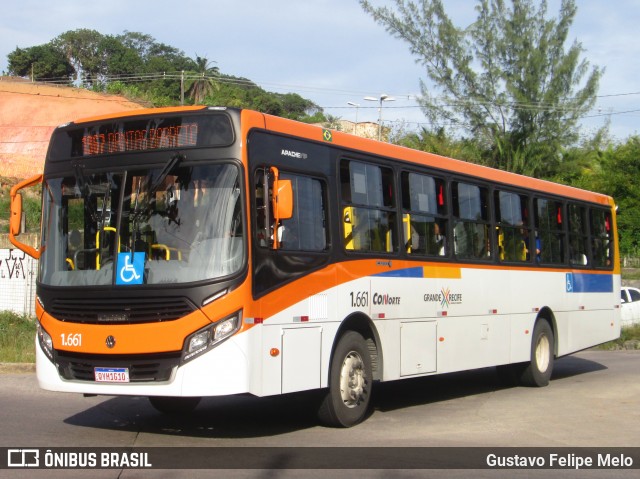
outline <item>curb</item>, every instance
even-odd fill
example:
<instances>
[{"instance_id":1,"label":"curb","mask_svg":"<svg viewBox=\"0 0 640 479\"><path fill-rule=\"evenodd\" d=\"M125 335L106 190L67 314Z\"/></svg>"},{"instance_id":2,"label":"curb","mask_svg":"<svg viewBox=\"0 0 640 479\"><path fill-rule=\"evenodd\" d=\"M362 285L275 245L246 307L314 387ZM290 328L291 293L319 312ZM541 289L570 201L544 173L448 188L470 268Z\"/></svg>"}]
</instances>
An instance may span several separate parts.
<instances>
[{"instance_id":1,"label":"curb","mask_svg":"<svg viewBox=\"0 0 640 479\"><path fill-rule=\"evenodd\" d=\"M5 373L35 373L35 363L0 363L0 374Z\"/></svg>"}]
</instances>

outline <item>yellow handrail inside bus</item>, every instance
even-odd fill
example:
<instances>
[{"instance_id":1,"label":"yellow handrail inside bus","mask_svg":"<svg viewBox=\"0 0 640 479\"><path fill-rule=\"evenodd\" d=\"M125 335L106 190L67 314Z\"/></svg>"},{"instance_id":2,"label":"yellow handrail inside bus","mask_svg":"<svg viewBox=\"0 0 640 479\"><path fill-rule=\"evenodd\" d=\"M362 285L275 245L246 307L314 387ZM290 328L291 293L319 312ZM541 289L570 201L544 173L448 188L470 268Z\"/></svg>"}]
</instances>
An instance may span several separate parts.
<instances>
[{"instance_id":1,"label":"yellow handrail inside bus","mask_svg":"<svg viewBox=\"0 0 640 479\"><path fill-rule=\"evenodd\" d=\"M403 216L403 220L404 236L406 252L411 254L412 250L412 240L413 242L411 227L411 215L406 212Z\"/></svg>"},{"instance_id":2,"label":"yellow handrail inside bus","mask_svg":"<svg viewBox=\"0 0 640 479\"><path fill-rule=\"evenodd\" d=\"M100 230L96 234L96 246L97 250L96 261L96 270L100 270L101 266L100 259L101 255L100 232L105 231L117 232L115 227L106 226ZM119 238L118 241L118 254L121 250L121 243Z\"/></svg>"}]
</instances>

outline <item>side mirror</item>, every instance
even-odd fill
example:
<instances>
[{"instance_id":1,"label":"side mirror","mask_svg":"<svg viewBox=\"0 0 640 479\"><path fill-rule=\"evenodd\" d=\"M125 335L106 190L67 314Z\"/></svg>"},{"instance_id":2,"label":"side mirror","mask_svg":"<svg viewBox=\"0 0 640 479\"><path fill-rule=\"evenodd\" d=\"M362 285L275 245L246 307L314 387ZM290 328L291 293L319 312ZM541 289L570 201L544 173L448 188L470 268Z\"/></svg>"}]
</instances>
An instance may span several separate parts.
<instances>
[{"instance_id":1,"label":"side mirror","mask_svg":"<svg viewBox=\"0 0 640 479\"><path fill-rule=\"evenodd\" d=\"M42 183L43 175L38 175L36 176L21 182L12 187L10 194L11 203L11 207L9 239L12 244L29 255L36 259L40 258L40 251L19 241L16 237L20 235L21 231L22 215L22 195L18 192L22 189Z\"/></svg>"},{"instance_id":2,"label":"side mirror","mask_svg":"<svg viewBox=\"0 0 640 479\"><path fill-rule=\"evenodd\" d=\"M281 179L274 182L274 193L273 204L274 216L277 220L290 219L293 214L293 193L291 180L283 180Z\"/></svg>"},{"instance_id":3,"label":"side mirror","mask_svg":"<svg viewBox=\"0 0 640 479\"><path fill-rule=\"evenodd\" d=\"M11 200L10 232L10 235L14 236L18 236L21 232L22 216L22 196L20 193L16 193Z\"/></svg>"},{"instance_id":4,"label":"side mirror","mask_svg":"<svg viewBox=\"0 0 640 479\"><path fill-rule=\"evenodd\" d=\"M293 214L293 193L291 180L279 179L279 170L275 167L270 167L270 175L273 179L271 191L271 203L273 218L273 238L272 249L280 249L280 244L279 230L281 220L290 219Z\"/></svg>"}]
</instances>

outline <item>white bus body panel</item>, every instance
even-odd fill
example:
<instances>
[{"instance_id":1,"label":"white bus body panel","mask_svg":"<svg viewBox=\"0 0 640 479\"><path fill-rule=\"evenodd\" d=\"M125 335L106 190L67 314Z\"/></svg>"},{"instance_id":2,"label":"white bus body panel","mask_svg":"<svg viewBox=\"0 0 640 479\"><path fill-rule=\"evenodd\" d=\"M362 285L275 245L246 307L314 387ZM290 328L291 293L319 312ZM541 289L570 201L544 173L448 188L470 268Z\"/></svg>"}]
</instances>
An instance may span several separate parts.
<instances>
[{"instance_id":1,"label":"white bus body panel","mask_svg":"<svg viewBox=\"0 0 640 479\"><path fill-rule=\"evenodd\" d=\"M39 384L42 389L55 391L105 395L164 396L215 396L236 394L249 392L250 386L249 372L251 370L248 352L256 349L251 344L255 332L251 330L245 333L230 338L212 350L175 369L169 381L156 382L103 383L99 382L68 380L61 379L56 368L43 352L36 338L36 371Z\"/></svg>"},{"instance_id":2,"label":"white bus body panel","mask_svg":"<svg viewBox=\"0 0 640 479\"><path fill-rule=\"evenodd\" d=\"M339 327L346 318L357 313L371 320L378 338L379 361L382 365L380 377L384 381L465 370L530 360L531 338L535 322L541 311L549 309L556 329L556 355L562 356L616 338L620 330L620 276L556 271L444 266L411 268L407 271L392 271L381 261L381 274L348 281L287 307L241 334L237 334L205 354L176 369L169 381L158 383L137 383L115 384L63 380L37 344L37 376L42 388L57 391L113 395L213 396L243 393L265 396L327 387L332 352Z\"/></svg>"}]
</instances>

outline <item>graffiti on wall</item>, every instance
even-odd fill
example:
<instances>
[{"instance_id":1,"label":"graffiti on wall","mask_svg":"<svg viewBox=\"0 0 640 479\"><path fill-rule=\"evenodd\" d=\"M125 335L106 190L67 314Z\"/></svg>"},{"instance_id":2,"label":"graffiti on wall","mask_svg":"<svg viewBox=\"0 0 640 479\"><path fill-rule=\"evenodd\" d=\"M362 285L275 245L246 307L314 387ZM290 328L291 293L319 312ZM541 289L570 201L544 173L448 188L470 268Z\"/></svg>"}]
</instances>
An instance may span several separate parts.
<instances>
[{"instance_id":1,"label":"graffiti on wall","mask_svg":"<svg viewBox=\"0 0 640 479\"><path fill-rule=\"evenodd\" d=\"M8 250L0 250L0 279L19 280L23 280L27 278L24 266L24 262L26 255L25 253L17 249L10 249Z\"/></svg>"}]
</instances>

